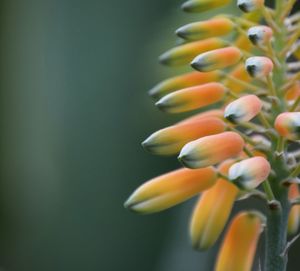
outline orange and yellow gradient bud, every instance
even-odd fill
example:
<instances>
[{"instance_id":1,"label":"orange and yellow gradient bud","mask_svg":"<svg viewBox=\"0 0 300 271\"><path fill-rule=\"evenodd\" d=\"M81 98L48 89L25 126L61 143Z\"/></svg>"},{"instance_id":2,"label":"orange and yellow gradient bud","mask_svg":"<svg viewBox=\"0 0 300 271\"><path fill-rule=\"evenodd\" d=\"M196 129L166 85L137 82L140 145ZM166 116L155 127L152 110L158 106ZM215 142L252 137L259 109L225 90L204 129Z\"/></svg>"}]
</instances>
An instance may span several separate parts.
<instances>
[{"instance_id":1,"label":"orange and yellow gradient bud","mask_svg":"<svg viewBox=\"0 0 300 271\"><path fill-rule=\"evenodd\" d=\"M219 178L214 186L206 191L203 192L193 212L190 227L190 234L192 242L194 248L200 250L205 250L213 246L223 230L230 214L238 191L237 187L229 182L221 178ZM218 169L218 171L224 174L227 174L229 168L234 162L234 160L227 160L222 163Z\"/></svg>"},{"instance_id":2,"label":"orange and yellow gradient bud","mask_svg":"<svg viewBox=\"0 0 300 271\"><path fill-rule=\"evenodd\" d=\"M185 168L173 171L155 178L143 184L136 190L134 192L125 203L125 207L133 211L146 214L157 212L164 210L180 203L192 197L214 185L217 179L217 175L215 170L213 167L201 168L203 169L191 170Z\"/></svg>"},{"instance_id":3,"label":"orange and yellow gradient bud","mask_svg":"<svg viewBox=\"0 0 300 271\"><path fill-rule=\"evenodd\" d=\"M277 116L277 117L274 124L275 128L280 135L285 138L293 141L295 140L299 140L300 138L300 112L284 112Z\"/></svg>"},{"instance_id":4,"label":"orange and yellow gradient bud","mask_svg":"<svg viewBox=\"0 0 300 271\"><path fill-rule=\"evenodd\" d=\"M187 12L203 12L211 10L216 8L221 7L230 3L232 1L230 0L189 0L182 5L182 9Z\"/></svg>"},{"instance_id":5,"label":"orange and yellow gradient bud","mask_svg":"<svg viewBox=\"0 0 300 271\"><path fill-rule=\"evenodd\" d=\"M192 61L191 65L193 68L202 72L207 72L228 67L236 64L241 60L242 56L242 54L240 50L235 47L227 47L225 48L217 49L203 53L198 56Z\"/></svg>"},{"instance_id":6,"label":"orange and yellow gradient bud","mask_svg":"<svg viewBox=\"0 0 300 271\"><path fill-rule=\"evenodd\" d=\"M160 130L154 133L145 140L142 145L145 149L151 153L159 155L168 155L177 154L185 144L191 141L205 136L210 135L216 134L224 132L225 128L225 124L220 118L201 118L197 120L177 124Z\"/></svg>"},{"instance_id":7,"label":"orange and yellow gradient bud","mask_svg":"<svg viewBox=\"0 0 300 271\"><path fill-rule=\"evenodd\" d=\"M172 92L185 88L194 86L211 82L220 80L220 74L216 71L214 71L209 73L193 72L188 73L165 80L161 82L155 86L149 91L149 95L154 98L158 99Z\"/></svg>"},{"instance_id":8,"label":"orange and yellow gradient bud","mask_svg":"<svg viewBox=\"0 0 300 271\"><path fill-rule=\"evenodd\" d=\"M255 95L247 95L242 97L235 100L226 106L224 113L224 117L233 123L246 122L247 122L254 118L261 111L262 107L262 101Z\"/></svg>"},{"instance_id":9,"label":"orange and yellow gradient bud","mask_svg":"<svg viewBox=\"0 0 300 271\"><path fill-rule=\"evenodd\" d=\"M223 17L218 17L210 20L192 23L186 25L181 27L177 30L176 29L176 34L180 37L186 40L196 40L208 38L215 37L223 36L229 34L234 28L234 24L230 19Z\"/></svg>"},{"instance_id":10,"label":"orange and yellow gradient bud","mask_svg":"<svg viewBox=\"0 0 300 271\"><path fill-rule=\"evenodd\" d=\"M244 145L244 141L240 135L234 132L225 132L223 133L204 137L186 144L181 151L178 158L182 164L186 167L191 168L200 168L212 165L215 165L225 160L230 158L237 157L242 152Z\"/></svg>"},{"instance_id":11,"label":"orange and yellow gradient bud","mask_svg":"<svg viewBox=\"0 0 300 271\"><path fill-rule=\"evenodd\" d=\"M159 59L161 63L166 65L173 66L178 66L185 65L189 63L199 54L212 50L224 47L227 45L227 42L217 38L209 38L211 39L200 40L202 41L197 41L181 45L178 46L169 50L160 56Z\"/></svg>"},{"instance_id":12,"label":"orange and yellow gradient bud","mask_svg":"<svg viewBox=\"0 0 300 271\"><path fill-rule=\"evenodd\" d=\"M300 84L298 81L296 82L289 88L287 90L285 94L285 99L288 101L292 101L297 99L300 95Z\"/></svg>"},{"instance_id":13,"label":"orange and yellow gradient bud","mask_svg":"<svg viewBox=\"0 0 300 271\"><path fill-rule=\"evenodd\" d=\"M258 186L264 181L266 180L271 171L271 167L268 161L264 157L258 156L254 157L240 161L231 166L229 170L229 179L238 187L243 190L249 190L254 189Z\"/></svg>"},{"instance_id":14,"label":"orange and yellow gradient bud","mask_svg":"<svg viewBox=\"0 0 300 271\"><path fill-rule=\"evenodd\" d=\"M179 124L187 123L192 122L194 122L204 118L208 118L212 117L216 118L223 119L223 114L224 114L223 110L217 109L211 109L213 110L208 110L194 115L183 120L178 123Z\"/></svg>"},{"instance_id":15,"label":"orange and yellow gradient bud","mask_svg":"<svg viewBox=\"0 0 300 271\"><path fill-rule=\"evenodd\" d=\"M255 211L248 211L246 212L242 212L236 215L229 227L224 240L220 251L218 257L215 269L215 271L251 271L255 254L259 237L263 229L265 222L265 218L259 213Z\"/></svg>"},{"instance_id":16,"label":"orange and yellow gradient bud","mask_svg":"<svg viewBox=\"0 0 300 271\"><path fill-rule=\"evenodd\" d=\"M300 205L295 205L291 207L288 220L288 233L289 235L293 235L297 233L299 228L300 222ZM300 196L298 186L298 184L294 183L289 187L289 199L292 200L297 198Z\"/></svg>"},{"instance_id":17,"label":"orange and yellow gradient bud","mask_svg":"<svg viewBox=\"0 0 300 271\"><path fill-rule=\"evenodd\" d=\"M189 111L197 109L213 104L222 100L226 92L226 88L222 84L218 83L208 83L206 84L192 87L173 92L165 96L159 100L156 104L158 108L165 112L172 113L177 113Z\"/></svg>"}]
</instances>

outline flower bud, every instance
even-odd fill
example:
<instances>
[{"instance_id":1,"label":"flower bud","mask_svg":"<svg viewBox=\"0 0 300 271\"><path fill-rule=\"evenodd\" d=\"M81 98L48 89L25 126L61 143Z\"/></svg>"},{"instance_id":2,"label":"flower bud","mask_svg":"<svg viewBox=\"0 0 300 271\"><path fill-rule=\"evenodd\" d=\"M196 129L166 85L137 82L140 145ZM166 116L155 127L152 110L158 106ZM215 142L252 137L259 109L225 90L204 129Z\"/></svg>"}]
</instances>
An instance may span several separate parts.
<instances>
[{"instance_id":1,"label":"flower bud","mask_svg":"<svg viewBox=\"0 0 300 271\"><path fill-rule=\"evenodd\" d=\"M213 104L219 101L224 97L226 90L224 86L218 83L208 83L206 84L192 87L173 92L165 96L159 100L156 104L157 107L163 111L170 113L176 113L189 111L193 110L209 105Z\"/></svg>"},{"instance_id":2,"label":"flower bud","mask_svg":"<svg viewBox=\"0 0 300 271\"><path fill-rule=\"evenodd\" d=\"M255 45L264 45L268 43L271 39L273 35L273 32L271 28L270 27L261 25L262 26L257 26L251 27L248 31L248 37L251 42Z\"/></svg>"},{"instance_id":3,"label":"flower bud","mask_svg":"<svg viewBox=\"0 0 300 271\"><path fill-rule=\"evenodd\" d=\"M245 66L250 76L255 77L261 77L266 76L272 72L273 68L273 63L269 58L265 57L259 57L261 56L257 57L251 57L246 60L246 62Z\"/></svg>"},{"instance_id":4,"label":"flower bud","mask_svg":"<svg viewBox=\"0 0 300 271\"><path fill-rule=\"evenodd\" d=\"M295 205L291 207L288 220L288 233L289 235L293 235L297 233L299 228L300 222L300 205ZM289 199L292 200L299 197L300 196L298 186L299 185L294 183L290 185L289 190Z\"/></svg>"},{"instance_id":5,"label":"flower bud","mask_svg":"<svg viewBox=\"0 0 300 271\"><path fill-rule=\"evenodd\" d=\"M284 112L277 116L274 126L278 133L283 137L290 140L299 140L300 138L300 112Z\"/></svg>"},{"instance_id":6,"label":"flower bud","mask_svg":"<svg viewBox=\"0 0 300 271\"><path fill-rule=\"evenodd\" d=\"M249 121L257 115L261 110L262 106L262 102L257 96L253 95L246 95L232 102L226 106L224 114L224 117L233 123L245 122Z\"/></svg>"},{"instance_id":7,"label":"flower bud","mask_svg":"<svg viewBox=\"0 0 300 271\"><path fill-rule=\"evenodd\" d=\"M218 118L214 118L203 118L198 120L181 123L163 129L156 132L146 139L142 144L145 149L150 152L154 154L163 155L170 155L178 153L185 144L193 140L209 135L217 134L225 131L225 125L223 121Z\"/></svg>"},{"instance_id":8,"label":"flower bud","mask_svg":"<svg viewBox=\"0 0 300 271\"><path fill-rule=\"evenodd\" d=\"M182 38L186 40L195 40L221 36L229 34L232 30L233 30L234 26L233 22L229 19L220 17L216 18L214 18L210 20L192 23L186 25L179 28L176 32L177 35Z\"/></svg>"},{"instance_id":9,"label":"flower bud","mask_svg":"<svg viewBox=\"0 0 300 271\"><path fill-rule=\"evenodd\" d=\"M202 72L206 72L224 68L237 64L240 60L242 56L241 51L235 47L225 47L227 48L223 48L210 51L203 53L198 56L192 61L191 65L193 68Z\"/></svg>"},{"instance_id":10,"label":"flower bud","mask_svg":"<svg viewBox=\"0 0 300 271\"><path fill-rule=\"evenodd\" d=\"M185 169L185 168L173 171L155 178L145 183L134 192L125 203L125 207L130 209L133 211L143 213L154 213L169 208L182 202L211 187L215 184L217 177L215 170L213 167L204 168L195 170Z\"/></svg>"},{"instance_id":11,"label":"flower bud","mask_svg":"<svg viewBox=\"0 0 300 271\"><path fill-rule=\"evenodd\" d=\"M179 66L187 64L196 56L201 53L216 49L221 48L226 46L226 41L223 41L217 38L211 38L205 40L197 41L181 45L180 45L169 50L160 56L159 59L162 64L172 66Z\"/></svg>"},{"instance_id":12,"label":"flower bud","mask_svg":"<svg viewBox=\"0 0 300 271\"><path fill-rule=\"evenodd\" d=\"M259 237L263 229L265 223L265 219L261 213L254 211L248 211L246 212L242 212L236 215L229 227L219 253L217 260L215 271L251 271Z\"/></svg>"},{"instance_id":13,"label":"flower bud","mask_svg":"<svg viewBox=\"0 0 300 271\"><path fill-rule=\"evenodd\" d=\"M271 169L269 162L265 158L261 157L254 157L252 158L246 159L231 166L229 170L229 179L242 190L249 190L254 189L262 183L267 178L270 173Z\"/></svg>"},{"instance_id":14,"label":"flower bud","mask_svg":"<svg viewBox=\"0 0 300 271\"><path fill-rule=\"evenodd\" d=\"M191 168L200 168L208 166L217 164L229 158L235 157L239 155L243 149L244 145L244 141L239 134L232 132L225 132L223 133L204 137L186 144L181 151L178 158L182 164L186 167Z\"/></svg>"},{"instance_id":15,"label":"flower bud","mask_svg":"<svg viewBox=\"0 0 300 271\"><path fill-rule=\"evenodd\" d=\"M249 76L248 72L247 72L243 63L241 63L231 72L230 73L231 76L242 81L247 82L245 83L252 81L252 77ZM231 91L235 93L239 93L243 91L245 91L245 86L238 84L234 81L229 78L226 78L225 82L224 80L224 85Z\"/></svg>"},{"instance_id":16,"label":"flower bud","mask_svg":"<svg viewBox=\"0 0 300 271\"><path fill-rule=\"evenodd\" d=\"M165 80L158 84L149 91L149 95L154 98L158 99L169 93L185 88L203 84L216 81L220 78L220 74L216 71L211 72L207 73L203 73L197 71L188 73Z\"/></svg>"},{"instance_id":17,"label":"flower bud","mask_svg":"<svg viewBox=\"0 0 300 271\"><path fill-rule=\"evenodd\" d=\"M205 250L213 246L224 228L232 209L238 190L236 186L223 179L219 178L214 186L203 192L193 212L193 213L190 225L190 235L194 249ZM218 170L224 174L227 174L229 167L235 162L232 160L227 160L221 164Z\"/></svg>"},{"instance_id":18,"label":"flower bud","mask_svg":"<svg viewBox=\"0 0 300 271\"><path fill-rule=\"evenodd\" d=\"M298 81L296 82L288 89L287 90L285 94L285 99L289 101L292 101L297 99L300 95L300 84Z\"/></svg>"},{"instance_id":19,"label":"flower bud","mask_svg":"<svg viewBox=\"0 0 300 271\"><path fill-rule=\"evenodd\" d=\"M230 0L189 0L182 5L182 9L187 12L203 12L226 5L232 1Z\"/></svg>"},{"instance_id":20,"label":"flower bud","mask_svg":"<svg viewBox=\"0 0 300 271\"><path fill-rule=\"evenodd\" d=\"M237 6L244 12L249 13L247 12L252 12L252 11L260 9L264 7L264 0L238 0L237 2Z\"/></svg>"},{"instance_id":21,"label":"flower bud","mask_svg":"<svg viewBox=\"0 0 300 271\"><path fill-rule=\"evenodd\" d=\"M212 117L216 118L223 119L223 114L224 114L222 110L218 109L214 109L206 111L205 111L192 116L185 119L179 122L178 124L188 123L191 122L195 122L204 118L208 118Z\"/></svg>"}]
</instances>

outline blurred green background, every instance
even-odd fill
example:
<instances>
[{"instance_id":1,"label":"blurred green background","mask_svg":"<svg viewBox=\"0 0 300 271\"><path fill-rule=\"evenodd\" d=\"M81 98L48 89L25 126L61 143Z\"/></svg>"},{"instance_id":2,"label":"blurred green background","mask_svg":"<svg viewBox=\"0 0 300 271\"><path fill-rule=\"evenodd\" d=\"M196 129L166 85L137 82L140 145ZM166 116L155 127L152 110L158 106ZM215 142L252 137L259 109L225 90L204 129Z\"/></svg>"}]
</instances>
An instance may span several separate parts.
<instances>
[{"instance_id":1,"label":"blurred green background","mask_svg":"<svg viewBox=\"0 0 300 271\"><path fill-rule=\"evenodd\" d=\"M172 45L173 32L183 21L187 22L192 20L180 12L179 6L182 1L166 0L128 0L124 1L84 0L2 0L0 6L0 76L1 104L0 223L0 271L75 271L79 270L94 271L128 270L135 271L177 271L211 270L216 251L200 254L191 250L187 234L191 202L153 216L138 216L123 209L123 200L144 181L177 166L176 160L151 156L142 150L139 143L150 133L172 122L172 118L157 111L146 91L164 76L166 71L157 64L157 56L164 50ZM293 247L292 256L297 257L297 251Z\"/></svg>"}]
</instances>

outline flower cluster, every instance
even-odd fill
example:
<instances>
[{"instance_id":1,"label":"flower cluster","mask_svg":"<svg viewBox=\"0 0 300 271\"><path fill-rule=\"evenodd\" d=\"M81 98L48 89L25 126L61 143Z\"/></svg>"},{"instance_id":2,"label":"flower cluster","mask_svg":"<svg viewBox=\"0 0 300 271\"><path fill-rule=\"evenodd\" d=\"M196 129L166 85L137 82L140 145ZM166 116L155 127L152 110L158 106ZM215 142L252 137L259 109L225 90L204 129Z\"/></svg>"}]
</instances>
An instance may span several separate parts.
<instances>
[{"instance_id":1,"label":"flower cluster","mask_svg":"<svg viewBox=\"0 0 300 271\"><path fill-rule=\"evenodd\" d=\"M286 233L295 234L300 223L300 213L298 183L300 153L297 149L300 138L300 93L300 64L297 60L300 55L300 44L298 40L300 33L300 13L290 14L295 0L277 0L273 8L267 6L263 0L237 0L241 15L235 16L231 14L219 15L207 20L191 23L179 28L176 33L182 40L181 44L169 50L160 56L160 63L169 66L188 66L191 70L185 74L170 78L156 85L149 93L156 101L156 106L162 111L174 114L198 110L196 114L171 126L162 129L149 136L142 144L145 149L151 153L159 155L178 155L178 159L183 167L155 178L142 185L130 196L124 206L138 213L153 213L169 208L197 195L201 194L193 212L190 225L190 234L193 246L200 250L205 250L213 246L223 231L228 221L235 202L253 196L260 198L265 203L266 211L246 210L234 216L228 227L215 267L216 271L244 271L251 270L259 236L266 226L266 251L265 262L266 270L286 270L286 256L284 252L287 245ZM221 7L232 4L230 0L189 0L182 5L183 11L199 13L214 10L218 11Z\"/></svg>"}]
</instances>

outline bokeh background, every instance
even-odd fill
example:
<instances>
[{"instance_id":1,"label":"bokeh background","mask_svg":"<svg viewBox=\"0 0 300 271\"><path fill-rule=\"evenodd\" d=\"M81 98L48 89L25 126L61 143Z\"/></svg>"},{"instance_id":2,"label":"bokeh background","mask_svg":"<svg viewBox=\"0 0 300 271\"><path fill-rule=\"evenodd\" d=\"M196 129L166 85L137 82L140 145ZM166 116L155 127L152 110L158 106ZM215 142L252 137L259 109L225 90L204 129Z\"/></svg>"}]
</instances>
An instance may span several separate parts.
<instances>
[{"instance_id":1,"label":"bokeh background","mask_svg":"<svg viewBox=\"0 0 300 271\"><path fill-rule=\"evenodd\" d=\"M179 10L180 0L122 0L2 0L0 4L0 132L0 271L114 271L118 270L145 271L178 271L211 270L216 253L214 249L207 253L197 253L191 249L187 235L188 223L193 200L170 210L150 216L138 216L123 209L123 203L132 190L146 180L176 167L176 159L154 157L143 151L139 143L150 133L174 121L174 117L167 116L155 109L146 91L168 73L157 62L157 56L174 43L173 31L184 22L193 20ZM295 267L291 264L289 270L296 270L299 245L291 250L291 262L295 261Z\"/></svg>"}]
</instances>

